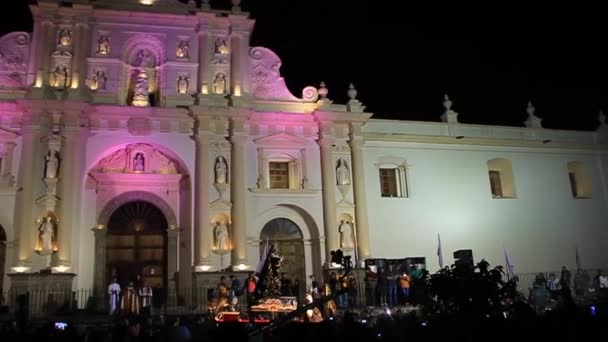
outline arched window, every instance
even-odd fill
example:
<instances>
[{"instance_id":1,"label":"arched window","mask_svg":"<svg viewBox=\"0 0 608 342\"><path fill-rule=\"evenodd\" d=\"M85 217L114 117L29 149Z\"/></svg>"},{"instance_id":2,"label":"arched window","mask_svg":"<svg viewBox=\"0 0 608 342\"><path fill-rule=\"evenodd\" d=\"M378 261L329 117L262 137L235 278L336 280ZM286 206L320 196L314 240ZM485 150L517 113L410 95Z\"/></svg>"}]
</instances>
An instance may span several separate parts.
<instances>
[{"instance_id":1,"label":"arched window","mask_svg":"<svg viewBox=\"0 0 608 342\"><path fill-rule=\"evenodd\" d=\"M592 187L591 180L587 167L585 163L580 161L572 161L567 164L571 191L573 198L591 198L592 193L591 192Z\"/></svg>"},{"instance_id":2,"label":"arched window","mask_svg":"<svg viewBox=\"0 0 608 342\"><path fill-rule=\"evenodd\" d=\"M408 197L408 187L406 169L406 161L400 158L388 157L381 157L379 161L376 165L379 171L380 191L381 197L402 198Z\"/></svg>"},{"instance_id":3,"label":"arched window","mask_svg":"<svg viewBox=\"0 0 608 342\"><path fill-rule=\"evenodd\" d=\"M496 158L488 161L487 162L491 194L493 198L516 198L516 192L511 160L506 159Z\"/></svg>"}]
</instances>

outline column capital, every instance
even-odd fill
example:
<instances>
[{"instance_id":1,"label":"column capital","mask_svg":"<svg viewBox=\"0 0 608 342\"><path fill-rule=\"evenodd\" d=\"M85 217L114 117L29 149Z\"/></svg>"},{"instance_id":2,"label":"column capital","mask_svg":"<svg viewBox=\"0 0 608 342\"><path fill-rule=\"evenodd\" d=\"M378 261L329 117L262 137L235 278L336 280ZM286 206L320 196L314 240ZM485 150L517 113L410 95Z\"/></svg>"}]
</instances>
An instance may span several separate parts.
<instances>
[{"instance_id":1,"label":"column capital","mask_svg":"<svg viewBox=\"0 0 608 342\"><path fill-rule=\"evenodd\" d=\"M363 137L359 136L354 136L356 137L352 137L349 141L349 145L351 146L351 149L359 149L363 147L364 141Z\"/></svg>"},{"instance_id":2,"label":"column capital","mask_svg":"<svg viewBox=\"0 0 608 342\"><path fill-rule=\"evenodd\" d=\"M234 135L230 136L230 142L232 142L234 144L242 144L240 145L247 143L250 139L248 135L240 134L236 135Z\"/></svg>"},{"instance_id":3,"label":"column capital","mask_svg":"<svg viewBox=\"0 0 608 342\"><path fill-rule=\"evenodd\" d=\"M168 239L169 238L177 238L179 235L179 229L176 227L172 228L169 228L166 230Z\"/></svg>"},{"instance_id":4,"label":"column capital","mask_svg":"<svg viewBox=\"0 0 608 342\"><path fill-rule=\"evenodd\" d=\"M331 148L335 142L335 138L332 136L325 136L323 137L319 138L317 142L319 146L328 148L327 147Z\"/></svg>"}]
</instances>

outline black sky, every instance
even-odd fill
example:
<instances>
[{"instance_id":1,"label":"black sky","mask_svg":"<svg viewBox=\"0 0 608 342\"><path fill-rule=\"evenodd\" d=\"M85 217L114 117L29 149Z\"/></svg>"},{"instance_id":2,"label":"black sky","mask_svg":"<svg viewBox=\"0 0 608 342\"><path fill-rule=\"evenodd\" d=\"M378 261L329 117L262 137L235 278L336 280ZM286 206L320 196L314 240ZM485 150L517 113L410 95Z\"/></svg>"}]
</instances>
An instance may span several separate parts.
<instances>
[{"instance_id":1,"label":"black sky","mask_svg":"<svg viewBox=\"0 0 608 342\"><path fill-rule=\"evenodd\" d=\"M608 41L600 7L575 7L570 3L539 8L510 3L489 7L429 6L427 1L390 1L366 0L243 0L242 6L257 22L252 38L252 46L265 46L275 51L283 61L281 71L291 91L299 97L303 87L325 81L329 90L329 97L336 102L345 103L347 84L353 81L359 92L359 98L377 118L438 121L441 110L442 94L447 92L453 100L461 122L521 126L526 117L525 108L528 99L532 99L545 127L586 130L594 130L599 109L608 106L608 54L604 46ZM31 19L26 0L18 0L0 10L0 34L18 30L31 31ZM229 0L210 0L214 7L229 8Z\"/></svg>"}]
</instances>

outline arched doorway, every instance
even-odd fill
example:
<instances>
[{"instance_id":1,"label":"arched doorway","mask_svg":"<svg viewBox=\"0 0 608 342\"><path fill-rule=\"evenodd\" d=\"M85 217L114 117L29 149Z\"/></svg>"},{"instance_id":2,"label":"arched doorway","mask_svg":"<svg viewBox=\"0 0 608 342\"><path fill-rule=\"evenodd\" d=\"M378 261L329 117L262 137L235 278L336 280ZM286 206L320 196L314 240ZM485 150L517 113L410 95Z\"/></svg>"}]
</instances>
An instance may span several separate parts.
<instances>
[{"instance_id":1,"label":"arched doorway","mask_svg":"<svg viewBox=\"0 0 608 342\"><path fill-rule=\"evenodd\" d=\"M121 286L125 285L132 280L136 286L145 285L154 288L167 288L167 230L168 224L165 216L159 208L149 202L137 200L124 204L114 211L110 217L107 227L106 260L106 279L116 278Z\"/></svg>"},{"instance_id":2,"label":"arched doorway","mask_svg":"<svg viewBox=\"0 0 608 342\"><path fill-rule=\"evenodd\" d=\"M299 289L300 295L305 289L306 280L305 255L304 244L302 230L292 221L285 218L276 218L266 223L261 232L260 255L264 252L266 241L270 244L276 243L278 250L278 254L284 258L283 272L285 272L285 276L294 283L297 279L299 282Z\"/></svg>"},{"instance_id":3,"label":"arched doorway","mask_svg":"<svg viewBox=\"0 0 608 342\"><path fill-rule=\"evenodd\" d=\"M5 273L6 255L6 244L7 240L6 233L1 224L0 227L0 295L1 295L4 288L4 277Z\"/></svg>"}]
</instances>

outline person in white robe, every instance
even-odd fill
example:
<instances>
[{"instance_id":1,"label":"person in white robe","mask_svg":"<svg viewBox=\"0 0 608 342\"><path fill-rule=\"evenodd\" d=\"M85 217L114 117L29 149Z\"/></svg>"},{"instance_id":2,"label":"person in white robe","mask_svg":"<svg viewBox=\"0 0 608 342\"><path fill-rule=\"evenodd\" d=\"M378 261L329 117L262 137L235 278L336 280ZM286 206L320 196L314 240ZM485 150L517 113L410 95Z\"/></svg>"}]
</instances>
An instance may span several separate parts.
<instances>
[{"instance_id":1,"label":"person in white robe","mask_svg":"<svg viewBox=\"0 0 608 342\"><path fill-rule=\"evenodd\" d=\"M110 303L109 301L110 306L109 315L113 315L118 313L119 305L119 299L121 291L120 285L117 283L117 279L113 279L112 283L111 283L108 288L108 292Z\"/></svg>"}]
</instances>

